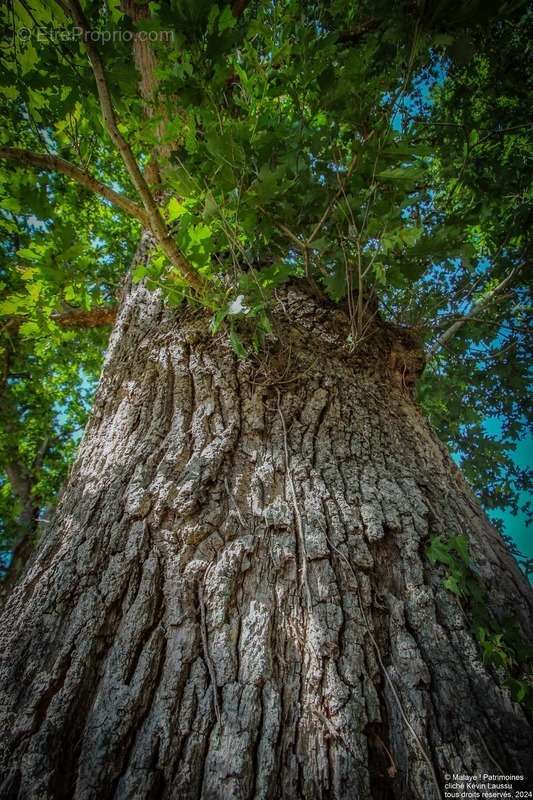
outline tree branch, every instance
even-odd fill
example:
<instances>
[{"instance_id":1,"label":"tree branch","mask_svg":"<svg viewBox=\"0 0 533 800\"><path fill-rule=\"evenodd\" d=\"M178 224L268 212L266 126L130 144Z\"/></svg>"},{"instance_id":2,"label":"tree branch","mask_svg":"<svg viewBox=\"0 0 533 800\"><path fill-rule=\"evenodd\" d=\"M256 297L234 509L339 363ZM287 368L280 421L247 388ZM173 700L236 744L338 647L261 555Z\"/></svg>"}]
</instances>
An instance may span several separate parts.
<instances>
[{"instance_id":1,"label":"tree branch","mask_svg":"<svg viewBox=\"0 0 533 800\"><path fill-rule=\"evenodd\" d=\"M358 44L366 35L375 31L383 24L383 20L376 18L370 18L365 20L359 25L349 30L338 32L338 38L339 42L349 45Z\"/></svg>"},{"instance_id":2,"label":"tree branch","mask_svg":"<svg viewBox=\"0 0 533 800\"><path fill-rule=\"evenodd\" d=\"M51 319L60 327L64 329L86 329L109 325L113 324L116 318L117 309L116 306L100 306L87 311L78 309L65 312L59 312L51 315Z\"/></svg>"},{"instance_id":3,"label":"tree branch","mask_svg":"<svg viewBox=\"0 0 533 800\"><path fill-rule=\"evenodd\" d=\"M4 604L6 598L27 563L35 545L35 535L37 531L39 508L37 499L32 496L32 492L34 484L23 465L16 461L12 461L4 465L5 472L11 485L12 491L20 503L21 508L16 520L16 526L19 535L13 544L11 550L11 559L0 585L0 607Z\"/></svg>"},{"instance_id":4,"label":"tree branch","mask_svg":"<svg viewBox=\"0 0 533 800\"><path fill-rule=\"evenodd\" d=\"M79 329L89 329L113 324L115 320L117 310L115 306L101 306L88 310L82 310L76 309L64 312L56 312L51 315L50 319L61 328L66 330ZM4 326L3 330L18 329L25 320L25 317L19 315L8 318Z\"/></svg>"},{"instance_id":5,"label":"tree branch","mask_svg":"<svg viewBox=\"0 0 533 800\"><path fill-rule=\"evenodd\" d=\"M28 506L31 501L31 481L23 465L15 461L10 461L4 465L5 472L10 482L13 491L24 507Z\"/></svg>"},{"instance_id":6,"label":"tree branch","mask_svg":"<svg viewBox=\"0 0 533 800\"><path fill-rule=\"evenodd\" d=\"M82 30L84 43L95 79L104 126L120 154L132 181L141 198L148 217L149 226L162 250L172 263L181 273L190 286L199 291L205 288L205 282L192 268L180 251L170 233L138 164L129 144L119 130L103 64L97 49L91 39L88 23L78 0L58 0L60 7L67 6L75 23Z\"/></svg>"},{"instance_id":7,"label":"tree branch","mask_svg":"<svg viewBox=\"0 0 533 800\"><path fill-rule=\"evenodd\" d=\"M452 337L469 321L476 317L479 312L483 310L499 295L505 290L519 271L519 267L516 267L496 286L477 302L473 304L468 313L457 320L439 337L428 353L428 360L433 357L440 348Z\"/></svg>"},{"instance_id":8,"label":"tree branch","mask_svg":"<svg viewBox=\"0 0 533 800\"><path fill-rule=\"evenodd\" d=\"M123 211L139 220L144 226L148 226L148 216L142 208L129 198L117 192L73 164L59 157L46 154L33 153L29 150L18 148L0 148L0 158L15 161L20 164L34 166L47 171L57 171L63 174L111 202Z\"/></svg>"},{"instance_id":9,"label":"tree branch","mask_svg":"<svg viewBox=\"0 0 533 800\"><path fill-rule=\"evenodd\" d=\"M144 113L147 119L152 118L156 109L162 120L157 124L157 130L160 140L164 139L165 128L168 118L164 104L154 107L154 100L156 96L159 81L156 76L156 60L150 42L140 35L138 31L134 33L132 46L135 65L139 74L139 89L144 102ZM144 176L151 186L160 188L161 180L159 156L163 154L167 159L170 152L169 144L163 145L159 144L154 146L153 150L144 171ZM148 0L122 0L121 7L130 18L134 24L150 18L150 12Z\"/></svg>"},{"instance_id":10,"label":"tree branch","mask_svg":"<svg viewBox=\"0 0 533 800\"><path fill-rule=\"evenodd\" d=\"M249 0L233 0L232 5L232 13L235 18L239 18L245 10L249 4Z\"/></svg>"}]
</instances>

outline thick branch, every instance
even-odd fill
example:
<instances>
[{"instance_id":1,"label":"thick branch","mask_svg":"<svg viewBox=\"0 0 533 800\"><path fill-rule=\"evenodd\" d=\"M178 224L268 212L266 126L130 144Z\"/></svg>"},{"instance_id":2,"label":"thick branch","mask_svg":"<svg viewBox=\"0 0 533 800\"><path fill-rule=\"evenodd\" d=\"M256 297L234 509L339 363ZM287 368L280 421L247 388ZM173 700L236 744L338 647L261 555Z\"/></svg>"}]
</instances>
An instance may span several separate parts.
<instances>
[{"instance_id":1,"label":"thick branch","mask_svg":"<svg viewBox=\"0 0 533 800\"><path fill-rule=\"evenodd\" d=\"M15 161L20 164L35 166L46 171L58 171L106 199L131 216L139 220L145 227L148 223L148 217L144 210L130 199L112 189L70 162L53 155L33 153L29 150L18 148L0 148L0 158Z\"/></svg>"},{"instance_id":2,"label":"thick branch","mask_svg":"<svg viewBox=\"0 0 533 800\"><path fill-rule=\"evenodd\" d=\"M102 306L87 310L79 310L77 309L64 312L58 312L51 315L50 319L60 327L66 330L77 329L87 329L114 324L116 316L116 307L112 306ZM7 319L3 329L18 329L25 320L24 316L14 316Z\"/></svg>"},{"instance_id":3,"label":"thick branch","mask_svg":"<svg viewBox=\"0 0 533 800\"><path fill-rule=\"evenodd\" d=\"M32 497L33 482L22 465L14 461L5 465L5 472L10 482L13 493L20 503L20 510L16 522L19 535L11 550L11 560L0 585L0 607L2 606L6 598L24 569L34 549L35 543L35 535L37 530L39 509L37 500Z\"/></svg>"},{"instance_id":4,"label":"thick branch","mask_svg":"<svg viewBox=\"0 0 533 800\"><path fill-rule=\"evenodd\" d=\"M515 268L496 286L482 298L478 302L473 304L468 313L457 320L440 336L429 352L428 359L434 356L439 349L464 326L467 322L475 317L491 303L499 295L506 289L518 272L518 268Z\"/></svg>"},{"instance_id":5,"label":"thick branch","mask_svg":"<svg viewBox=\"0 0 533 800\"><path fill-rule=\"evenodd\" d=\"M30 478L22 465L16 462L10 462L5 465L5 471L11 485L13 491L24 508L30 504L31 500L31 491L32 487Z\"/></svg>"},{"instance_id":6,"label":"thick branch","mask_svg":"<svg viewBox=\"0 0 533 800\"><path fill-rule=\"evenodd\" d=\"M369 18L361 23L361 24L349 30L339 32L338 38L341 43L351 45L358 44L366 35L375 31L382 25L383 21L377 18Z\"/></svg>"},{"instance_id":7,"label":"thick branch","mask_svg":"<svg viewBox=\"0 0 533 800\"><path fill-rule=\"evenodd\" d=\"M58 326L64 329L86 329L114 324L117 310L115 306L101 306L87 311L81 310L75 310L53 314L51 318Z\"/></svg>"},{"instance_id":8,"label":"thick branch","mask_svg":"<svg viewBox=\"0 0 533 800\"><path fill-rule=\"evenodd\" d=\"M159 245L171 262L181 273L189 285L196 290L202 290L205 285L203 280L192 268L179 250L168 229L133 153L130 146L119 130L103 64L97 49L91 39L88 23L78 0L67 0L66 4L74 20L83 33L83 39L95 79L100 106L105 127L120 154L134 185L140 196L148 216L149 226L157 240Z\"/></svg>"},{"instance_id":9,"label":"thick branch","mask_svg":"<svg viewBox=\"0 0 533 800\"><path fill-rule=\"evenodd\" d=\"M249 0L233 0L232 5L232 13L235 18L239 18L243 13L249 4Z\"/></svg>"},{"instance_id":10,"label":"thick branch","mask_svg":"<svg viewBox=\"0 0 533 800\"><path fill-rule=\"evenodd\" d=\"M144 101L144 113L147 118L152 118L154 114L154 100L157 94L158 80L156 76L156 60L150 42L136 32L133 39L133 54L136 67L140 77L139 86L140 93ZM162 154L167 159L170 152L169 144L161 145L168 120L165 107L162 102L156 111L162 117L157 127L160 143L155 146L144 171L145 179L153 186L160 188L161 180L159 158ZM137 0L123 0L121 7L135 24L150 17L148 0L142 3Z\"/></svg>"}]
</instances>

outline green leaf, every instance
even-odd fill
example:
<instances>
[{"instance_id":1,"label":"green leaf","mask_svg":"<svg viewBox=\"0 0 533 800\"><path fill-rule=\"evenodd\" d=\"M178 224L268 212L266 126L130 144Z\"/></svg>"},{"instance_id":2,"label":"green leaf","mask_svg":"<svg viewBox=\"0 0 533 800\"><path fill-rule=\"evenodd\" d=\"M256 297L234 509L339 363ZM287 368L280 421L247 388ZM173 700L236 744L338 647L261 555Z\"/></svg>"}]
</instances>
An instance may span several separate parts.
<instances>
[{"instance_id":1,"label":"green leaf","mask_svg":"<svg viewBox=\"0 0 533 800\"><path fill-rule=\"evenodd\" d=\"M285 262L276 262L271 266L263 269L256 273L255 275L261 287L266 290L272 290L286 282L292 274L293 270L290 265Z\"/></svg>"},{"instance_id":2,"label":"green leaf","mask_svg":"<svg viewBox=\"0 0 533 800\"><path fill-rule=\"evenodd\" d=\"M316 249L320 252L324 252L331 246L331 242L326 238L322 237L323 238L318 238L313 240L310 246L312 249Z\"/></svg>"},{"instance_id":3,"label":"green leaf","mask_svg":"<svg viewBox=\"0 0 533 800\"><path fill-rule=\"evenodd\" d=\"M269 203L277 194L282 194L283 188L284 169L280 168L272 169L263 165L256 181L254 181L253 188L255 194L258 199L259 203Z\"/></svg>"},{"instance_id":4,"label":"green leaf","mask_svg":"<svg viewBox=\"0 0 533 800\"><path fill-rule=\"evenodd\" d=\"M0 94L9 99L13 99L17 98L19 94L18 90L16 86L10 85L12 86L0 86Z\"/></svg>"},{"instance_id":5,"label":"green leaf","mask_svg":"<svg viewBox=\"0 0 533 800\"><path fill-rule=\"evenodd\" d=\"M382 179L396 181L413 181L421 179L424 175L424 171L421 167L409 165L410 166L391 168L378 173L378 177Z\"/></svg>"},{"instance_id":6,"label":"green leaf","mask_svg":"<svg viewBox=\"0 0 533 800\"><path fill-rule=\"evenodd\" d=\"M430 544L427 550L427 556L432 563L440 563L449 566L453 565L453 558L450 554L449 544L443 541L440 536L434 536L431 540Z\"/></svg>"},{"instance_id":7,"label":"green leaf","mask_svg":"<svg viewBox=\"0 0 533 800\"><path fill-rule=\"evenodd\" d=\"M115 24L119 23L124 16L124 12L121 7L121 0L107 0L107 3L110 10L112 22Z\"/></svg>"},{"instance_id":8,"label":"green leaf","mask_svg":"<svg viewBox=\"0 0 533 800\"><path fill-rule=\"evenodd\" d=\"M233 14L231 5L226 5L220 15L218 22L218 28L220 33L223 33L225 30L233 28L236 25L237 21L236 17Z\"/></svg>"},{"instance_id":9,"label":"green leaf","mask_svg":"<svg viewBox=\"0 0 533 800\"><path fill-rule=\"evenodd\" d=\"M458 535L453 537L449 541L449 545L450 549L454 549L458 554L461 558L463 562L466 566L470 565L469 543L467 537L463 535Z\"/></svg>"},{"instance_id":10,"label":"green leaf","mask_svg":"<svg viewBox=\"0 0 533 800\"><path fill-rule=\"evenodd\" d=\"M21 258L28 260L36 261L41 259L42 254L32 248L22 248L17 251L17 255Z\"/></svg>"},{"instance_id":11,"label":"green leaf","mask_svg":"<svg viewBox=\"0 0 533 800\"><path fill-rule=\"evenodd\" d=\"M346 277L346 273L344 269L341 265L337 265L334 273L329 275L323 279L329 296L335 301L338 302L346 295L347 288Z\"/></svg>"},{"instance_id":12,"label":"green leaf","mask_svg":"<svg viewBox=\"0 0 533 800\"><path fill-rule=\"evenodd\" d=\"M240 359L245 359L247 354L245 348L242 342L236 332L234 328L231 328L230 333L230 341L233 349L239 358Z\"/></svg>"},{"instance_id":13,"label":"green leaf","mask_svg":"<svg viewBox=\"0 0 533 800\"><path fill-rule=\"evenodd\" d=\"M140 265L133 269L132 274L132 279L134 284L140 283L149 273L149 269L144 265Z\"/></svg>"},{"instance_id":14,"label":"green leaf","mask_svg":"<svg viewBox=\"0 0 533 800\"><path fill-rule=\"evenodd\" d=\"M167 205L167 218L170 223L181 217L185 213L186 209L174 196L169 201Z\"/></svg>"},{"instance_id":15,"label":"green leaf","mask_svg":"<svg viewBox=\"0 0 533 800\"><path fill-rule=\"evenodd\" d=\"M214 31L216 19L219 17L220 10L217 4L212 4L208 17L208 24L207 29L209 34L212 34Z\"/></svg>"},{"instance_id":16,"label":"green leaf","mask_svg":"<svg viewBox=\"0 0 533 800\"><path fill-rule=\"evenodd\" d=\"M8 316L13 315L19 313L22 309L26 308L26 304L25 300L19 296L14 296L0 302L0 315Z\"/></svg>"},{"instance_id":17,"label":"green leaf","mask_svg":"<svg viewBox=\"0 0 533 800\"><path fill-rule=\"evenodd\" d=\"M32 321L27 321L20 325L19 331L20 335L24 337L32 337L41 334L41 330L39 326L36 322Z\"/></svg>"},{"instance_id":18,"label":"green leaf","mask_svg":"<svg viewBox=\"0 0 533 800\"><path fill-rule=\"evenodd\" d=\"M22 75L26 75L33 67L37 63L38 59L38 54L36 50L30 42L27 45L20 55L19 59Z\"/></svg>"},{"instance_id":19,"label":"green leaf","mask_svg":"<svg viewBox=\"0 0 533 800\"><path fill-rule=\"evenodd\" d=\"M184 197L188 197L194 194L197 189L197 184L188 171L182 167L172 167L167 174L167 181L172 188L174 188L178 195Z\"/></svg>"},{"instance_id":20,"label":"green leaf","mask_svg":"<svg viewBox=\"0 0 533 800\"><path fill-rule=\"evenodd\" d=\"M203 223L193 226L189 231L189 236L191 245L198 244L211 237L212 233L212 230L210 226Z\"/></svg>"},{"instance_id":21,"label":"green leaf","mask_svg":"<svg viewBox=\"0 0 533 800\"><path fill-rule=\"evenodd\" d=\"M457 576L453 575L449 575L443 582L443 586L455 595L460 596L463 594L461 583Z\"/></svg>"},{"instance_id":22,"label":"green leaf","mask_svg":"<svg viewBox=\"0 0 533 800\"><path fill-rule=\"evenodd\" d=\"M525 699L527 695L530 688L526 682L510 678L505 681L505 685L510 688L512 697L515 702L522 703Z\"/></svg>"},{"instance_id":23,"label":"green leaf","mask_svg":"<svg viewBox=\"0 0 533 800\"><path fill-rule=\"evenodd\" d=\"M225 305L217 311L213 316L211 320L210 327L211 332L214 334L218 332L220 328L222 323L226 317L228 313L228 307L229 306Z\"/></svg>"}]
</instances>

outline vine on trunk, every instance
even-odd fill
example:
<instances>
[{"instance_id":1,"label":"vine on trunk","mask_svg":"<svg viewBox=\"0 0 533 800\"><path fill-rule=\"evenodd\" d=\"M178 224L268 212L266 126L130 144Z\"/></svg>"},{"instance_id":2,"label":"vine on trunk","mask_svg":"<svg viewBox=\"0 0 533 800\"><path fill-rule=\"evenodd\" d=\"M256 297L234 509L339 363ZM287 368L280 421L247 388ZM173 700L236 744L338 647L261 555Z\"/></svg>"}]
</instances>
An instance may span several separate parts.
<instances>
[{"instance_id":1,"label":"vine on trunk","mask_svg":"<svg viewBox=\"0 0 533 800\"><path fill-rule=\"evenodd\" d=\"M484 663L493 665L504 686L508 687L514 700L533 712L533 650L523 639L518 625L514 619L509 617L500 622L489 609L487 602L487 591L472 564L467 536L461 535L444 537L437 535L432 538L427 551L428 558L434 564L443 564L448 570L449 574L443 581L443 586L457 597L459 604L463 600L467 605L473 632L481 649Z\"/></svg>"}]
</instances>

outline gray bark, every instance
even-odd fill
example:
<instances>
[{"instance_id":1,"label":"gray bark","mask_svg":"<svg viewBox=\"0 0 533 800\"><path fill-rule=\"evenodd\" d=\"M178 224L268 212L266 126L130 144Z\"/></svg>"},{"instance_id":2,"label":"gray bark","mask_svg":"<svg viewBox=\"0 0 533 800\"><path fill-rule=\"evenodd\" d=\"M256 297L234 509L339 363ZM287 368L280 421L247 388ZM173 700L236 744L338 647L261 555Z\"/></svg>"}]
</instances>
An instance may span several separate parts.
<instances>
[{"instance_id":1,"label":"gray bark","mask_svg":"<svg viewBox=\"0 0 533 800\"><path fill-rule=\"evenodd\" d=\"M97 800L335 798L410 798L430 800L441 796L445 773L526 772L532 740L528 719L483 663L459 604L442 586L442 571L429 565L423 553L432 534L467 533L475 564L488 588L495 613L513 612L531 641L531 596L526 582L405 387L413 381L420 360L407 338L380 323L366 345L353 354L344 346L350 327L345 313L291 286L280 295L274 320L283 348L261 360L237 360L224 334L211 336L204 312L169 310L141 285L126 291L111 339L96 402L79 453L46 541L11 596L1 621L1 798Z\"/></svg>"}]
</instances>

